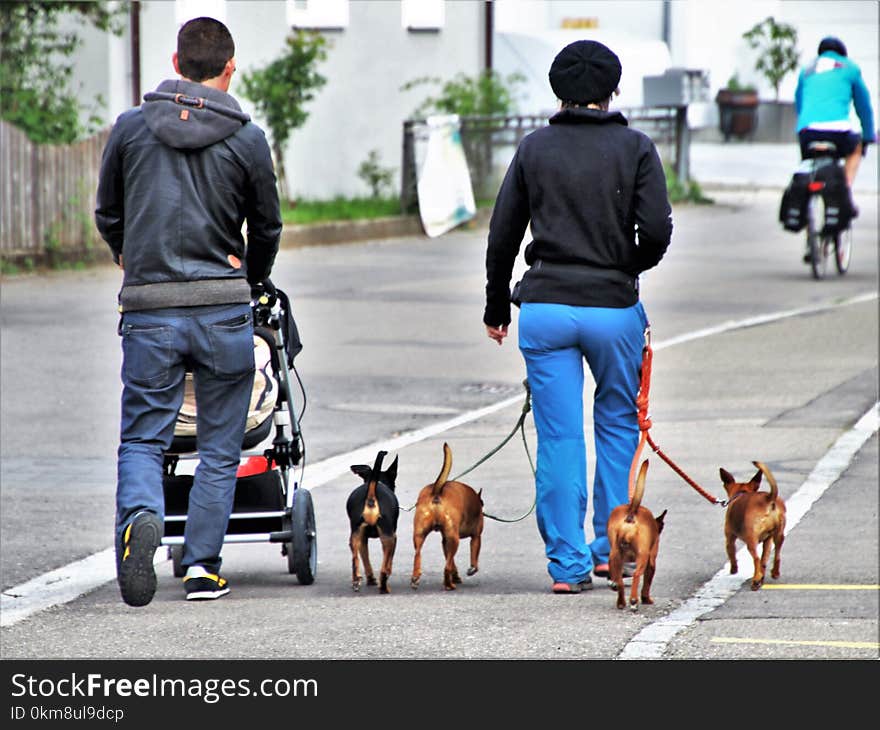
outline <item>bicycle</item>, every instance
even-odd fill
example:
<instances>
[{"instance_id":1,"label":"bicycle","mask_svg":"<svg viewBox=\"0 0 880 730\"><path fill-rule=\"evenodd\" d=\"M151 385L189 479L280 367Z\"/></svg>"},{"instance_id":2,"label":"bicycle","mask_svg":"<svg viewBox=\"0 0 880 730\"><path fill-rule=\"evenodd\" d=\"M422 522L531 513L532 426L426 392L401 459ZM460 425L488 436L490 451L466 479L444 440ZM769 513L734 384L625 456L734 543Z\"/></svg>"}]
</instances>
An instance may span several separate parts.
<instances>
[{"instance_id":1,"label":"bicycle","mask_svg":"<svg viewBox=\"0 0 880 730\"><path fill-rule=\"evenodd\" d=\"M842 159L837 154L836 145L827 141L813 141L808 148L810 155L803 161L801 171L807 173L806 232L807 252L803 258L810 263L813 278L819 280L826 277L829 267L829 260L833 255L836 269L839 275L843 275L849 270L853 249L849 195L842 169ZM838 190L828 190L836 184ZM833 169L836 174L829 174Z\"/></svg>"}]
</instances>

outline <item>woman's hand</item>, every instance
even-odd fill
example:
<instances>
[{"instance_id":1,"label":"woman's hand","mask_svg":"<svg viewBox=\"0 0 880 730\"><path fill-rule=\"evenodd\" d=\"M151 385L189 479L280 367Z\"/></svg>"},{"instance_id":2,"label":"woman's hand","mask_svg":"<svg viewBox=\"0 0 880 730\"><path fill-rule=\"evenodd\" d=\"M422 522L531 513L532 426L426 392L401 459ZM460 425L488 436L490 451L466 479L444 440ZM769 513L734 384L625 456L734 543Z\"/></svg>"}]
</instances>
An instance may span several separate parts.
<instances>
[{"instance_id":1,"label":"woman's hand","mask_svg":"<svg viewBox=\"0 0 880 730\"><path fill-rule=\"evenodd\" d=\"M504 338L508 335L508 326L507 324L496 327L485 325L487 336L495 341L502 346Z\"/></svg>"}]
</instances>

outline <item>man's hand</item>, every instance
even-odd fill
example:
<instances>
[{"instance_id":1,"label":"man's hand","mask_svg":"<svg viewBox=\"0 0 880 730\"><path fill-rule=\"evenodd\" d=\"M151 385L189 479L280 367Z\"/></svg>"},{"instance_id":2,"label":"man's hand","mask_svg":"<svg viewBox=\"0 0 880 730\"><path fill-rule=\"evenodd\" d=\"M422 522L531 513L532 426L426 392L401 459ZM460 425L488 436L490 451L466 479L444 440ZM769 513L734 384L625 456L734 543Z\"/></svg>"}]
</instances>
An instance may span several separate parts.
<instances>
[{"instance_id":1,"label":"man's hand","mask_svg":"<svg viewBox=\"0 0 880 730\"><path fill-rule=\"evenodd\" d=\"M508 326L507 324L496 327L485 325L487 336L497 342L499 346L503 344L503 340L507 337L508 331Z\"/></svg>"}]
</instances>

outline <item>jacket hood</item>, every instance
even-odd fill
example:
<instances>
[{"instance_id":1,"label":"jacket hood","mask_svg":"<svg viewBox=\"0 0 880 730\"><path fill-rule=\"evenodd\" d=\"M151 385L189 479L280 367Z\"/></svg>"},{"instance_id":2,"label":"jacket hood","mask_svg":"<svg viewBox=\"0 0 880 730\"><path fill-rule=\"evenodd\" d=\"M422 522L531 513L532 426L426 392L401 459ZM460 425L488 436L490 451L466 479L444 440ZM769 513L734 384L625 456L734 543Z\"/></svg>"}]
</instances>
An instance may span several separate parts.
<instances>
[{"instance_id":1,"label":"jacket hood","mask_svg":"<svg viewBox=\"0 0 880 730\"><path fill-rule=\"evenodd\" d=\"M211 145L236 133L250 118L231 95L217 89L190 81L181 79L163 81L155 91L147 93L141 106L147 126L163 143L178 149L197 149Z\"/></svg>"}]
</instances>

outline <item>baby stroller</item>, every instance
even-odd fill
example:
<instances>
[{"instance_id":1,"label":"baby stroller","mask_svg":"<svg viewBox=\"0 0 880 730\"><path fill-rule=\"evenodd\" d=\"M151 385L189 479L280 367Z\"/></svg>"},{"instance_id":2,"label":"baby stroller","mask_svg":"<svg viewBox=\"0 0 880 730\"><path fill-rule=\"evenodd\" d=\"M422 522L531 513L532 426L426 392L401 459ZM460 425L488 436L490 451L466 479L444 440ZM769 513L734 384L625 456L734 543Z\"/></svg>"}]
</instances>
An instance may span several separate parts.
<instances>
[{"instance_id":1,"label":"baby stroller","mask_svg":"<svg viewBox=\"0 0 880 730\"><path fill-rule=\"evenodd\" d=\"M263 542L280 543L282 556L286 556L288 569L304 586L313 583L316 575L317 555L315 515L311 493L293 480L291 471L303 459L302 438L292 396L291 371L295 372L293 361L302 346L287 296L267 280L264 284L265 293L252 303L254 316L255 380L237 477L233 508L223 543L244 543ZM189 493L198 456L195 428L195 402L190 373L188 373L184 403L179 413L171 448L165 453L163 483L166 511L162 544L167 546L175 577L182 577L186 572L181 564Z\"/></svg>"}]
</instances>

